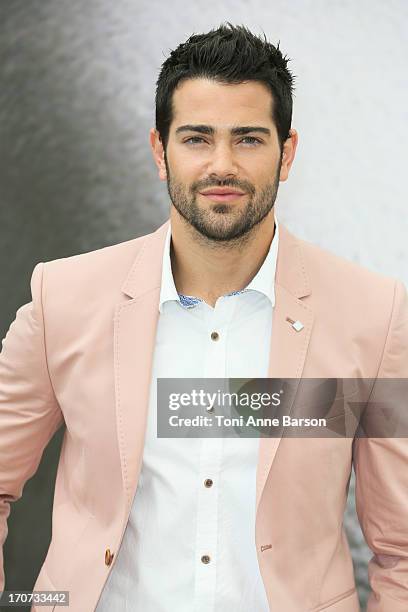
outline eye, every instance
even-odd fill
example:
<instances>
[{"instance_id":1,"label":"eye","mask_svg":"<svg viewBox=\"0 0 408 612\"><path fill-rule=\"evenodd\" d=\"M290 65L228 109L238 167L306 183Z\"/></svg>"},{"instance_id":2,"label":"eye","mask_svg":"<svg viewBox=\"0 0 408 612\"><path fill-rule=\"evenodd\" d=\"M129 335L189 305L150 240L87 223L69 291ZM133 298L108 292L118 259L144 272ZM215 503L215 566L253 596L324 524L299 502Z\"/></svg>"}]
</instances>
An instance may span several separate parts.
<instances>
[{"instance_id":1,"label":"eye","mask_svg":"<svg viewBox=\"0 0 408 612\"><path fill-rule=\"evenodd\" d=\"M251 140L251 144L261 144L261 141L257 138L251 136L247 136L242 139L243 140Z\"/></svg>"},{"instance_id":2,"label":"eye","mask_svg":"<svg viewBox=\"0 0 408 612\"><path fill-rule=\"evenodd\" d=\"M261 142L258 138L250 136L245 136L239 141L242 142L246 140L251 142L247 144L253 145L257 145L262 143ZM183 141L183 143L192 144L200 144L200 143L196 141L200 141L205 142L203 138L197 136L193 136Z\"/></svg>"},{"instance_id":3,"label":"eye","mask_svg":"<svg viewBox=\"0 0 408 612\"><path fill-rule=\"evenodd\" d=\"M194 139L202 141L204 140L200 137L196 136L193 136L189 138L182 142L186 143L190 143L190 141L194 140ZM196 144L192 142L191 142L191 144Z\"/></svg>"}]
</instances>

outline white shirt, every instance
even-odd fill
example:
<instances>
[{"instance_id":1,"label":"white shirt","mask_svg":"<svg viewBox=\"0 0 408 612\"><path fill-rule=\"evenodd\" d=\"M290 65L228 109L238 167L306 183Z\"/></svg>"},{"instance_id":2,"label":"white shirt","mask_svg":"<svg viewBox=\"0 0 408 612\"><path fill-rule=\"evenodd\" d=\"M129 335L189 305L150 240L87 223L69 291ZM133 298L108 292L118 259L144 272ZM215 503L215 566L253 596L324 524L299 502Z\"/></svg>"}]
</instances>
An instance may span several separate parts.
<instances>
[{"instance_id":1,"label":"white shirt","mask_svg":"<svg viewBox=\"0 0 408 612\"><path fill-rule=\"evenodd\" d=\"M238 612L270 612L258 564L255 541L256 473L260 438L157 438L157 378L267 378L272 328L272 312L275 302L274 284L279 235L277 219L275 233L267 255L260 269L245 289L218 298L214 308L198 298L178 295L173 279L170 254L171 224L167 233L164 249L158 325L155 345L146 434L141 471L128 522L119 551L96 608L97 612L224 612L229 609ZM220 335L216 342L210 338L214 330ZM206 478L214 482L209 488L203 484ZM200 559L205 555L211 557L208 564Z\"/></svg>"}]
</instances>

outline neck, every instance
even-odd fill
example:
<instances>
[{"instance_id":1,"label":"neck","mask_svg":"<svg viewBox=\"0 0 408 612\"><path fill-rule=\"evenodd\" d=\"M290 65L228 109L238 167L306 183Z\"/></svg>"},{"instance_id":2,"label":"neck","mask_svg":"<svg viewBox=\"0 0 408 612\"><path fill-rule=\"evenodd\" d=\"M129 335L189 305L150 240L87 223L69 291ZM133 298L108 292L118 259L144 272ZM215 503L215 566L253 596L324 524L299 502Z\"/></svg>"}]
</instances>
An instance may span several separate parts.
<instances>
[{"instance_id":1,"label":"neck","mask_svg":"<svg viewBox=\"0 0 408 612\"><path fill-rule=\"evenodd\" d=\"M199 297L213 307L219 297L233 291L239 291L245 288L256 274L262 265L268 253L274 234L274 213L273 208L263 220L244 236L238 239L223 243L210 240L203 236L180 215L172 205L170 217L172 232L172 236L170 252L173 276L178 293Z\"/></svg>"}]
</instances>

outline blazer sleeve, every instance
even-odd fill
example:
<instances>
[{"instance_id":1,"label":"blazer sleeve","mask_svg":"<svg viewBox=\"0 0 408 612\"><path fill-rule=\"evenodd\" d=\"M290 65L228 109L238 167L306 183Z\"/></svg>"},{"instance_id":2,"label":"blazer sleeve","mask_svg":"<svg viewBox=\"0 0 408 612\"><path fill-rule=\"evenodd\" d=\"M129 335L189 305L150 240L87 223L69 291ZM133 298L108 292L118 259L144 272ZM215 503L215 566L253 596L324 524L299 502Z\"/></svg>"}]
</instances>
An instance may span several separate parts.
<instances>
[{"instance_id":1,"label":"blazer sleeve","mask_svg":"<svg viewBox=\"0 0 408 612\"><path fill-rule=\"evenodd\" d=\"M355 493L357 514L365 539L373 554L368 566L368 574L371 590L367 606L367 612L407 612L408 608L408 437L397 437L366 438L360 437L353 441L353 460L356 479L356 489ZM400 281L396 281L394 288L394 300L381 361L374 387L379 384L379 379L384 378L405 379L404 387L408 379L408 299L406 289ZM408 397L405 398L403 421L407 422L405 410L408 410ZM402 435L407 436L406 427ZM392 380L388 388L392 390ZM371 407L369 402L366 411Z\"/></svg>"},{"instance_id":2,"label":"blazer sleeve","mask_svg":"<svg viewBox=\"0 0 408 612\"><path fill-rule=\"evenodd\" d=\"M31 279L31 287L32 301L20 307L2 343L2 350L0 354L0 591L5 589L5 581L3 557L3 545L8 533L7 521L10 511L10 503L20 499L25 482L36 473L43 451L50 439L63 421L63 416L54 394L47 367L42 299L44 262L40 262L34 268Z\"/></svg>"}]
</instances>

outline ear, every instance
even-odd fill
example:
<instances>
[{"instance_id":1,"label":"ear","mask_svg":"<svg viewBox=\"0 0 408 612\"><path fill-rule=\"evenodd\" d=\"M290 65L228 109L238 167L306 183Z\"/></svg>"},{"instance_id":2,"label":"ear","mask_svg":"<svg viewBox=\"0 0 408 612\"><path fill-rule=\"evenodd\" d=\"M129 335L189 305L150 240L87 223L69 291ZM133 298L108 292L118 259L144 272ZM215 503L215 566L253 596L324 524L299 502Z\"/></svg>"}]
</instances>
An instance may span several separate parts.
<instances>
[{"instance_id":1,"label":"ear","mask_svg":"<svg viewBox=\"0 0 408 612\"><path fill-rule=\"evenodd\" d=\"M289 133L290 134L287 140L284 142L282 154L282 163L281 167L279 181L286 181L288 177L290 169L294 159L297 146L298 142L298 135L295 129L291 129Z\"/></svg>"},{"instance_id":2,"label":"ear","mask_svg":"<svg viewBox=\"0 0 408 612\"><path fill-rule=\"evenodd\" d=\"M159 132L155 128L151 128L149 135L150 143L154 160L159 171L159 176L160 180L166 180L167 176L166 167L164 159L164 149L161 141Z\"/></svg>"}]
</instances>

